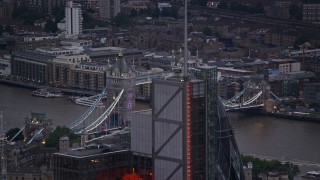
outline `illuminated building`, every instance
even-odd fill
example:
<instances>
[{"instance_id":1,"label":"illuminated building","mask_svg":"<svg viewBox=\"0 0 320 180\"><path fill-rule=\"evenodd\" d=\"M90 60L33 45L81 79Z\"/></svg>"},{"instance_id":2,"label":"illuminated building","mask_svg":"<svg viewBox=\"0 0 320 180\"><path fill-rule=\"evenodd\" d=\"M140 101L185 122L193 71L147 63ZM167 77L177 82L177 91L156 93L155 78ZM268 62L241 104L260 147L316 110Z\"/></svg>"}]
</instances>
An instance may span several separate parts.
<instances>
[{"instance_id":1,"label":"illuminated building","mask_svg":"<svg viewBox=\"0 0 320 180\"><path fill-rule=\"evenodd\" d=\"M196 68L192 73L192 78L188 78L177 75L166 79L157 79L152 82L152 151L154 175L156 180L168 179L203 180L230 179L244 179L242 164L239 151L234 136L233 130L230 125L223 106L220 102L217 95L217 70L215 67L204 66Z\"/></svg>"}]
</instances>

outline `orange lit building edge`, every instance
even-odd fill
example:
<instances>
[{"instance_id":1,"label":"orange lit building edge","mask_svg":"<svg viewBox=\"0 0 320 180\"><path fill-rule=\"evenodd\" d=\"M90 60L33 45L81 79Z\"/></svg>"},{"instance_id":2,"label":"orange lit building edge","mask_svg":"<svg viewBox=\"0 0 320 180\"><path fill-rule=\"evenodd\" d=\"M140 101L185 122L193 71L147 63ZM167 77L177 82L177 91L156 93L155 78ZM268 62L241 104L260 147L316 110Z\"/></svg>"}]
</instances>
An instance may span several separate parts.
<instances>
[{"instance_id":1,"label":"orange lit building edge","mask_svg":"<svg viewBox=\"0 0 320 180\"><path fill-rule=\"evenodd\" d=\"M191 120L191 115L192 111L191 107L192 89L191 83L188 83L187 88L187 178L188 180L192 180L192 153L191 149L192 145L192 141Z\"/></svg>"}]
</instances>

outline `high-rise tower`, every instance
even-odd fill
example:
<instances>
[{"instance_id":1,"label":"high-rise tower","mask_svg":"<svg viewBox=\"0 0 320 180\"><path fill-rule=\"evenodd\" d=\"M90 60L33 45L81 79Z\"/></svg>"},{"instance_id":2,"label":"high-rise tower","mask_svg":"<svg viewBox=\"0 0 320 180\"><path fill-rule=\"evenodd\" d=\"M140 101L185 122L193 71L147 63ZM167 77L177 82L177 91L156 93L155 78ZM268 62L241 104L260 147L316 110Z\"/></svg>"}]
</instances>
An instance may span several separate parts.
<instances>
[{"instance_id":1,"label":"high-rise tower","mask_svg":"<svg viewBox=\"0 0 320 180\"><path fill-rule=\"evenodd\" d=\"M158 79L153 81L152 88L152 129L153 133L152 138L152 154L154 162L154 167L155 179L171 179L200 180L233 179L243 179L243 174L242 165L239 152L234 137L233 130L230 125L223 106L219 101L217 94L217 84L216 79L218 70L214 67L203 66L193 71L190 79L183 76L178 76L166 79Z\"/></svg>"},{"instance_id":2,"label":"high-rise tower","mask_svg":"<svg viewBox=\"0 0 320 180\"><path fill-rule=\"evenodd\" d=\"M66 3L68 4L67 5L65 9L66 25L66 31L68 35L77 35L82 34L82 22L83 20L81 6L80 4L72 3L74 2L70 1Z\"/></svg>"}]
</instances>

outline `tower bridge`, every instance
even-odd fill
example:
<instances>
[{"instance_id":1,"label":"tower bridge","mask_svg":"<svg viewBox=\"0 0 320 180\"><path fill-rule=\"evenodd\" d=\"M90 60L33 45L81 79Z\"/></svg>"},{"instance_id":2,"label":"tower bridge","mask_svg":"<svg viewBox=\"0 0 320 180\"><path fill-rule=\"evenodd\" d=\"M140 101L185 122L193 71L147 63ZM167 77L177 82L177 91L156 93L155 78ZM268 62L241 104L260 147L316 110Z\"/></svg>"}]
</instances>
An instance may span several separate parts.
<instances>
[{"instance_id":1,"label":"tower bridge","mask_svg":"<svg viewBox=\"0 0 320 180\"><path fill-rule=\"evenodd\" d=\"M119 56L119 58L106 74L106 79L107 79L105 88L96 97L95 101L92 106L88 108L85 112L71 122L71 123L66 126L78 134L83 133L90 134L107 130L107 129L121 127L130 126L131 119L130 115L135 107L135 86L144 84L151 83L152 79L159 78L166 79L171 77L174 72L167 71L141 74L136 74L131 67L127 65L125 60L122 60L122 56ZM244 84L243 90L231 98L227 100L220 98L220 100L227 111L237 110L262 109L267 112L269 101L272 97L276 101L281 101L281 99L276 96L270 91L270 87L263 81L258 83L249 81ZM40 128L36 131L34 131L33 135L28 142L29 144L46 130ZM105 107L97 107L101 99L106 96L107 98ZM26 127L22 127L18 134L25 130ZM13 141L16 136L9 140ZM191 68L189 71L194 73Z\"/></svg>"},{"instance_id":2,"label":"tower bridge","mask_svg":"<svg viewBox=\"0 0 320 180\"><path fill-rule=\"evenodd\" d=\"M281 102L281 99L271 92L270 89L269 85L262 81L258 83L249 81L245 83L244 82L244 86L243 90L238 93L233 97L227 100L225 100L221 98L220 99L225 107L226 111L241 110L259 109L268 112L272 111L273 109L274 104Z\"/></svg>"}]
</instances>

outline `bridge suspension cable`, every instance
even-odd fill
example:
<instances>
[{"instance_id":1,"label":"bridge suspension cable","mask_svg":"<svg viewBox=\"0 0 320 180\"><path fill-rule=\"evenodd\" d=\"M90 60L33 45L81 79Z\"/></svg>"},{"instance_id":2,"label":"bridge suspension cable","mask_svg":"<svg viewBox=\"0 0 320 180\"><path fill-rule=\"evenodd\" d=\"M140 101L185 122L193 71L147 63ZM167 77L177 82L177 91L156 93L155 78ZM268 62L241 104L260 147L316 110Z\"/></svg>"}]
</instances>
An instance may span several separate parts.
<instances>
[{"instance_id":1,"label":"bridge suspension cable","mask_svg":"<svg viewBox=\"0 0 320 180\"><path fill-rule=\"evenodd\" d=\"M80 130L75 132L75 133L79 134L77 133L87 132L91 131L103 123L105 119L109 116L119 101L124 91L124 89L121 90L121 91L112 103L108 108L109 109L106 109L102 115L96 119L96 120L86 127Z\"/></svg>"},{"instance_id":2,"label":"bridge suspension cable","mask_svg":"<svg viewBox=\"0 0 320 180\"><path fill-rule=\"evenodd\" d=\"M23 126L13 137L8 141L11 142L25 129L25 126Z\"/></svg>"},{"instance_id":3,"label":"bridge suspension cable","mask_svg":"<svg viewBox=\"0 0 320 180\"><path fill-rule=\"evenodd\" d=\"M71 123L67 126L68 128L73 129L80 124L86 120L91 114L98 105L102 98L104 97L107 90L107 86L106 86L98 97L90 108L85 111L80 117Z\"/></svg>"},{"instance_id":4,"label":"bridge suspension cable","mask_svg":"<svg viewBox=\"0 0 320 180\"><path fill-rule=\"evenodd\" d=\"M40 129L40 130L36 132L32 138L26 143L29 144L35 139L33 138L35 138L45 129L43 128Z\"/></svg>"},{"instance_id":5,"label":"bridge suspension cable","mask_svg":"<svg viewBox=\"0 0 320 180\"><path fill-rule=\"evenodd\" d=\"M223 103L224 105L225 106L229 108L235 108L241 106L246 106L252 103L260 97L263 92L261 91L254 96L245 102L243 103L235 103L229 102Z\"/></svg>"},{"instance_id":6,"label":"bridge suspension cable","mask_svg":"<svg viewBox=\"0 0 320 180\"><path fill-rule=\"evenodd\" d=\"M282 99L281 99L272 92L270 90L270 94L274 96L278 101L282 101Z\"/></svg>"},{"instance_id":7,"label":"bridge suspension cable","mask_svg":"<svg viewBox=\"0 0 320 180\"><path fill-rule=\"evenodd\" d=\"M227 103L239 98L242 94L243 95L246 90L247 89L243 89L242 91L238 93L233 97L227 100L221 99L223 103Z\"/></svg>"}]
</instances>

